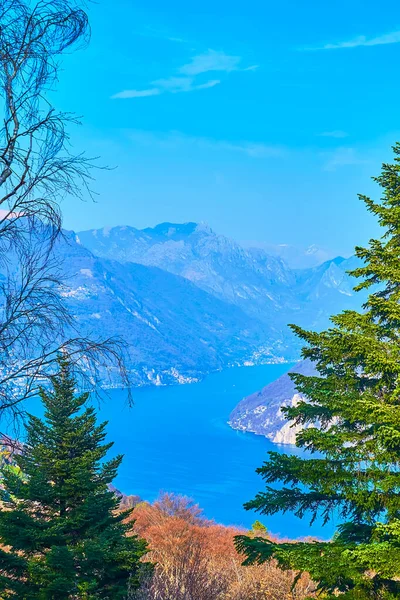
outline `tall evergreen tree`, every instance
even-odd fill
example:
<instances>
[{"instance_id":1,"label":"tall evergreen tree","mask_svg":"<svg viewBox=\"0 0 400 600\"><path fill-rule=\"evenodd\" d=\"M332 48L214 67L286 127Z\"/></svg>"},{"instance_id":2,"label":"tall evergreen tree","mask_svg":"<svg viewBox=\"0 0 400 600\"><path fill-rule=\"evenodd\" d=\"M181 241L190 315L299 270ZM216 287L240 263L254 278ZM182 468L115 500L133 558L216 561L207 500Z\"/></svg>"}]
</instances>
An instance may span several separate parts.
<instances>
[{"instance_id":1,"label":"tall evergreen tree","mask_svg":"<svg viewBox=\"0 0 400 600\"><path fill-rule=\"evenodd\" d=\"M261 538L239 537L237 547L247 555L247 562L262 562L274 557L281 567L308 571L316 582L324 598L365 599L391 599L400 597L400 144L396 144L393 164L384 164L380 176L374 179L382 189L382 197L379 202L360 196L384 230L382 238L371 240L367 248L356 247L356 255L363 263L352 274L361 279L355 290L369 289L370 294L362 312L346 311L332 318L332 327L319 334L293 326L294 331L306 344L302 355L316 363L317 376L292 375L297 388L307 398L296 406L285 409L286 417L306 427L297 435L297 445L315 454L308 459L271 452L268 460L258 471L266 483L266 489L245 506L266 515L290 511L302 518L322 518L325 523L333 519L340 523L332 540L328 542L315 541L277 544Z\"/></svg>"},{"instance_id":2,"label":"tall evergreen tree","mask_svg":"<svg viewBox=\"0 0 400 600\"><path fill-rule=\"evenodd\" d=\"M146 552L145 543L131 534L131 524L125 523L130 511L118 512L119 501L115 494L108 489L108 485L114 478L121 461L121 455L105 463L103 459L113 443L104 443L106 422L97 426L94 407L85 407L88 394L74 396L75 383L67 359L59 359L59 373L52 378L52 391L40 391L45 410L44 420L30 415L24 451L14 457L18 469L3 466L2 509L0 513L0 542L3 549L0 553L0 599L37 600L97 599L114 600L127 598L128 588L133 589L138 585L138 577L142 566L140 559Z\"/></svg>"}]
</instances>

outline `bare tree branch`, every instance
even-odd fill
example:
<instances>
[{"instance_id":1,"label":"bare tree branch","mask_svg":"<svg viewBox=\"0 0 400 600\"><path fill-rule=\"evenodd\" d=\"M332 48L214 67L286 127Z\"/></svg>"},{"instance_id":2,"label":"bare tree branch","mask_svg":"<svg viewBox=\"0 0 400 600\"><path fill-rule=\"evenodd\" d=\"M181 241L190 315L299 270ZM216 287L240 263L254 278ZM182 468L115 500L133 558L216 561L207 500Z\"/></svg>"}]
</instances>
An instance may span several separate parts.
<instances>
[{"instance_id":1,"label":"bare tree branch","mask_svg":"<svg viewBox=\"0 0 400 600\"><path fill-rule=\"evenodd\" d=\"M83 387L94 387L108 375L114 381L117 373L123 386L129 384L123 358L124 346L120 340L96 340L81 336L63 298L64 275L54 250L62 225L60 202L65 197L83 197L84 192L90 191L94 162L83 154L76 155L71 152L67 127L80 122L73 114L56 111L46 96L57 81L61 54L88 43L90 32L86 11L74 0L40 0L34 4L27 0L0 0L0 98L2 119L0 126L0 417L6 413L16 418L23 412L23 401L35 395L39 387L52 373L55 359L60 352L68 353Z\"/></svg>"},{"instance_id":2,"label":"bare tree branch","mask_svg":"<svg viewBox=\"0 0 400 600\"><path fill-rule=\"evenodd\" d=\"M93 163L83 155L75 156L70 153L66 125L80 122L74 115L57 111L49 104L46 94L57 80L59 57L69 49L87 43L90 34L87 13L76 4L63 0L41 0L32 6L28 0L0 0L0 94L4 116L0 132L0 226L2 243L19 234L17 222L21 214L27 219L33 218L44 224L51 224L55 235L61 227L59 201L67 195L81 196L83 190L88 188L91 177L90 173Z\"/></svg>"}]
</instances>

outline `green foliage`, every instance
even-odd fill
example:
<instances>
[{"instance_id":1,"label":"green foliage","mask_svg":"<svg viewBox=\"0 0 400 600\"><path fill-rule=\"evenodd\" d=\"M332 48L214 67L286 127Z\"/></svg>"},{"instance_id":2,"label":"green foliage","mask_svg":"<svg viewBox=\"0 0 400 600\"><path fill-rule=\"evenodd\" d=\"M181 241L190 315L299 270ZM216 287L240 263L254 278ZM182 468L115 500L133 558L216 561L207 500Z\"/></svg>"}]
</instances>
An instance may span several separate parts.
<instances>
[{"instance_id":1,"label":"green foliage","mask_svg":"<svg viewBox=\"0 0 400 600\"><path fill-rule=\"evenodd\" d=\"M266 489L245 506L266 515L290 511L300 517L322 518L325 523L334 517L341 522L331 542L274 543L263 538L242 536L237 539L238 548L247 555L247 562L263 562L274 557L282 568L309 572L326 598L363 599L389 599L400 598L400 165L400 143L394 147L394 164L383 164L381 175L375 180L383 190L380 202L361 196L367 207L377 218L385 233L380 240L371 240L368 248L356 247L356 255L365 263L352 273L361 280L356 290L369 289L370 295L362 312L346 311L332 318L332 327L319 334L293 326L294 331L306 344L302 356L315 362L318 376L293 375L297 388L308 399L285 410L287 418L306 427L297 435L297 445L315 454L309 460L272 452L268 460L258 471L266 483Z\"/></svg>"},{"instance_id":2,"label":"green foliage","mask_svg":"<svg viewBox=\"0 0 400 600\"><path fill-rule=\"evenodd\" d=\"M258 520L257 520L252 524L251 533L254 535L266 535L268 532L267 528Z\"/></svg>"},{"instance_id":3,"label":"green foliage","mask_svg":"<svg viewBox=\"0 0 400 600\"><path fill-rule=\"evenodd\" d=\"M132 525L125 522L131 511L118 512L119 500L107 487L114 478L122 457L117 457L107 462L102 461L112 444L104 444L106 423L96 425L95 409L85 406L87 393L76 397L74 393L75 384L67 360L59 359L59 374L52 379L53 389L49 392L42 390L41 397L46 410L44 420L30 415L26 443L23 453L14 455L15 467L4 465L2 469L2 509L0 513L0 541L5 550L0 551L0 599L36 600L93 599L114 600L126 598L129 586L132 590L137 586L140 572L143 567L140 559L146 552L145 544L134 535L128 536Z\"/></svg>"}]
</instances>

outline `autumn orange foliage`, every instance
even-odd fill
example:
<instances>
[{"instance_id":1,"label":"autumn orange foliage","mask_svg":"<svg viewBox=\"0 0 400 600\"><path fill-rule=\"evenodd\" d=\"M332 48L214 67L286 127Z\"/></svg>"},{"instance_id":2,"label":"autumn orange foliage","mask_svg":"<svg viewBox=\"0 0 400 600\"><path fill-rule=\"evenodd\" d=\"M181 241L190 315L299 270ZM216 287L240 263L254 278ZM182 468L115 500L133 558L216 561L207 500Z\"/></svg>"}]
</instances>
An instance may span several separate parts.
<instances>
[{"instance_id":1,"label":"autumn orange foliage","mask_svg":"<svg viewBox=\"0 0 400 600\"><path fill-rule=\"evenodd\" d=\"M132 516L135 520L134 530L149 543L150 552L145 558L156 564L153 576L143 583L141 590L132 597L138 600L301 600L313 596L313 585L307 576L302 576L294 589L292 588L296 573L280 571L274 563L247 567L242 566L243 557L237 554L234 545L234 536L244 532L232 527L228 527L216 524L203 518L201 510L188 499L170 494L164 494L153 504L141 502L137 505Z\"/></svg>"}]
</instances>

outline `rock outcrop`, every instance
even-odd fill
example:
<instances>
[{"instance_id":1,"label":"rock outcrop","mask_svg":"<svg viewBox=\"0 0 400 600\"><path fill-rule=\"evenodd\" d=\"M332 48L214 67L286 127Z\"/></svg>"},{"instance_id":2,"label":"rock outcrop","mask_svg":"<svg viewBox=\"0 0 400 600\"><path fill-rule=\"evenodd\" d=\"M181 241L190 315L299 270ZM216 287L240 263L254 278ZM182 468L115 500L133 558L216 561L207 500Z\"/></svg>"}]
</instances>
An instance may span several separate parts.
<instances>
[{"instance_id":1,"label":"rock outcrop","mask_svg":"<svg viewBox=\"0 0 400 600\"><path fill-rule=\"evenodd\" d=\"M285 374L258 392L243 399L231 413L229 423L232 428L265 436L273 442L279 444L294 444L299 427L286 420L281 407L296 405L303 397L296 389L295 385L289 375ZM296 372L308 375L315 374L315 369L312 363L308 361L301 361L288 372Z\"/></svg>"}]
</instances>

